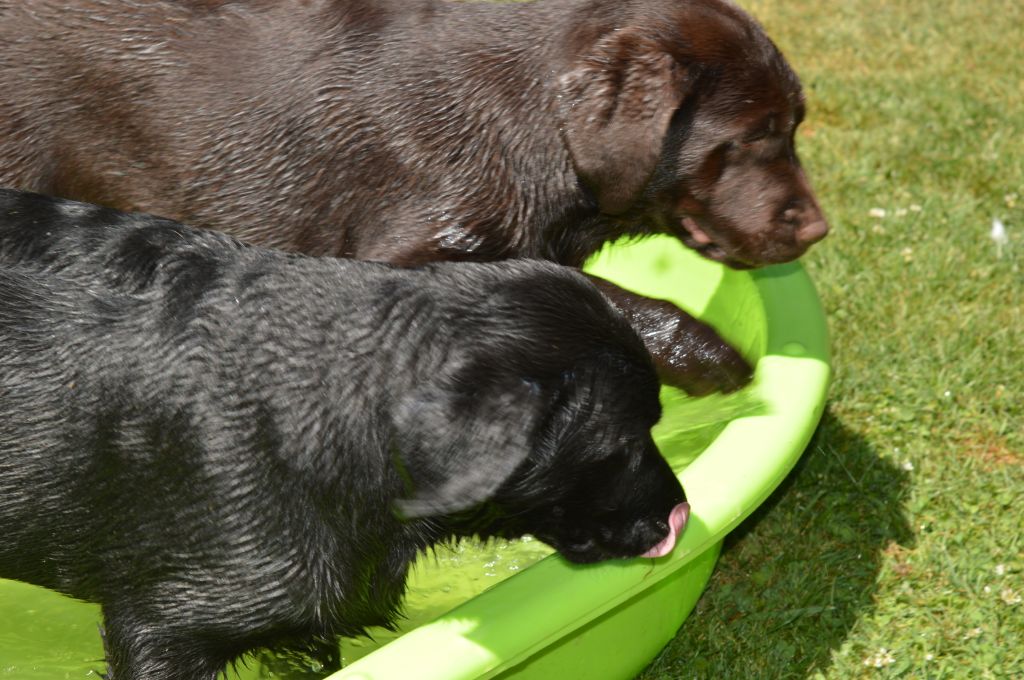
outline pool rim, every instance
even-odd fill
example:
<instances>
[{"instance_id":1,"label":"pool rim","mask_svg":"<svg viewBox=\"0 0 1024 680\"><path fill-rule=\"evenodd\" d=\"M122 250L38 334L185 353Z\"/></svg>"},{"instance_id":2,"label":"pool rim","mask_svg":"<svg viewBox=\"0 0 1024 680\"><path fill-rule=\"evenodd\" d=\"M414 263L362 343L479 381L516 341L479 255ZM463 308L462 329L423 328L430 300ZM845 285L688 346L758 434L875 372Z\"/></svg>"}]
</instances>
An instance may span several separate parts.
<instances>
[{"instance_id":1,"label":"pool rim","mask_svg":"<svg viewBox=\"0 0 1024 680\"><path fill-rule=\"evenodd\" d=\"M821 304L811 279L799 261L741 273L751 278L765 312L765 349L756 366L755 387L768 411L732 420L703 454L679 474L694 507L687 530L671 555L657 559L634 559L582 566L571 564L554 554L344 668L325 680L387 680L407 677L412 665L419 680L461 680L488 678L504 673L675 573L707 551L717 549L723 538L766 499L797 462L820 420L831 375L827 328ZM722 452L749 449L758 452L739 461ZM714 505L700 502L701 494L715 498ZM720 489L724 472L730 488Z\"/></svg>"}]
</instances>

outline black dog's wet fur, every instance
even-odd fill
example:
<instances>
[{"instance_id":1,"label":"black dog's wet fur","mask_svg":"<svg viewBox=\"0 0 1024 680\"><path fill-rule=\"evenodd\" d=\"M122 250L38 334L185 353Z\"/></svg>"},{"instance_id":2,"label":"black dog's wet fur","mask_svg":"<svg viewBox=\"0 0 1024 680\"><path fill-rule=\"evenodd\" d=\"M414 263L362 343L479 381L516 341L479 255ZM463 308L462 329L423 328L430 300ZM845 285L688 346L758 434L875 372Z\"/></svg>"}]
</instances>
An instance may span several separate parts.
<instances>
[{"instance_id":1,"label":"black dog's wet fur","mask_svg":"<svg viewBox=\"0 0 1024 680\"><path fill-rule=\"evenodd\" d=\"M302 644L395 621L409 564L422 549L451 537L536 535L576 562L642 554L666 535L669 511L684 498L681 489L648 432L660 415L657 378L641 341L584 277L550 263L436 264L412 270L365 262L312 258L249 247L216 232L193 230L168 220L0 189L0 574L102 604L109 665L114 678L211 678L242 653L257 647Z\"/></svg>"}]
</instances>

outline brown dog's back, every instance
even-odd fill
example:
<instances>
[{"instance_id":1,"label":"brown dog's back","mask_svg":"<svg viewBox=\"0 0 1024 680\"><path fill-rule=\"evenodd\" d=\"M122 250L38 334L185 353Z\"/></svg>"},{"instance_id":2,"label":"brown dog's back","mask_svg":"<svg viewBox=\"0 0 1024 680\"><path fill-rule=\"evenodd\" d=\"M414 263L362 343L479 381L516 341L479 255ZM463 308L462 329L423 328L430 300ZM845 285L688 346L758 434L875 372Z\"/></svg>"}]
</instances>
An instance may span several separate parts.
<instances>
[{"instance_id":1,"label":"brown dog's back","mask_svg":"<svg viewBox=\"0 0 1024 680\"><path fill-rule=\"evenodd\" d=\"M507 4L433 1L300 0L220 2L0 1L0 184L157 214L228 232L250 242L318 255L336 255L411 265L441 260L491 260L531 256L578 267L605 243L623 236L667 233L711 259L742 268L792 260L825 235L828 228L795 152L794 136L805 109L798 79L755 21L726 0L561 0ZM752 369L734 349L685 312L602 283L602 290L645 340L663 381L697 394L745 385Z\"/></svg>"},{"instance_id":2,"label":"brown dog's back","mask_svg":"<svg viewBox=\"0 0 1024 680\"><path fill-rule=\"evenodd\" d=\"M800 121L791 110L801 97L797 78L755 22L731 4L717 0L674 2L656 0L513 3L377 2L362 0L215 3L193 2L91 3L27 0L0 8L0 183L130 209L142 209L229 232L255 242L303 251L411 263L445 259L485 260L519 256L543 257L576 266L604 242L620 235L668 231L703 251L749 265L793 258L824 233L824 222L788 143L767 177L779 180L758 179L755 164L713 157L730 139L746 139L767 114L784 136ZM713 192L724 167L742 168L738 178L723 178L724 191ZM710 140L692 134L695 121L716 131ZM264 231L248 227L258 221L275 225Z\"/></svg>"},{"instance_id":3,"label":"brown dog's back","mask_svg":"<svg viewBox=\"0 0 1024 680\"><path fill-rule=\"evenodd\" d=\"M567 155L561 152L540 83L539 60L527 50L525 26L518 47L496 33L527 16L504 6L474 8L473 17L428 2L394 12L383 3L350 2L315 5L323 14L303 3L247 3L213 6L158 1L121 6L32 1L3 9L0 39L7 45L0 66L0 183L131 209L141 209L230 232L252 241L318 254L425 261L472 254L475 260L539 254L532 233L559 219L534 195L543 183L546 204L573 205L582 201ZM243 227L258 222L275 225L266 232Z\"/></svg>"}]
</instances>

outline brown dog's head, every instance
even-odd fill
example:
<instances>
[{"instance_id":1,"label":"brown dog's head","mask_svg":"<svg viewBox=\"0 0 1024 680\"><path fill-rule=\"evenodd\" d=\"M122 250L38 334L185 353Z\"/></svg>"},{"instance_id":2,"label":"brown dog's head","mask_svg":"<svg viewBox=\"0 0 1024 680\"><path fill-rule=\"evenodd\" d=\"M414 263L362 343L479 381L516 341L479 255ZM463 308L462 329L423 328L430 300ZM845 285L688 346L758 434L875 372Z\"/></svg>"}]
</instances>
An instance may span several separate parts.
<instances>
[{"instance_id":1,"label":"brown dog's head","mask_svg":"<svg viewBox=\"0 0 1024 680\"><path fill-rule=\"evenodd\" d=\"M793 260L826 235L829 228L796 155L794 133L804 114L804 99L798 78L754 19L724 0L613 2L595 0L567 33L568 64L559 78L559 105L565 139L581 180L594 193L602 214L624 225L628 233L667 232L709 258L739 268Z\"/></svg>"}]
</instances>

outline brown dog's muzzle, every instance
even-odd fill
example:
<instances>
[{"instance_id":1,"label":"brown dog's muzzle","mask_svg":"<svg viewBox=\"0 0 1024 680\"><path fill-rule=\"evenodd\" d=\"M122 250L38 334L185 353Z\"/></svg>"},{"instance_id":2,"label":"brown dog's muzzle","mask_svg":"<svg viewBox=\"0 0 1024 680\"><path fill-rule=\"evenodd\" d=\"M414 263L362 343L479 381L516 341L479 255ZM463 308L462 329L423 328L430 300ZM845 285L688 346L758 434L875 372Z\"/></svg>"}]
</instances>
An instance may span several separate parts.
<instances>
[{"instance_id":1,"label":"brown dog's muzzle","mask_svg":"<svg viewBox=\"0 0 1024 680\"><path fill-rule=\"evenodd\" d=\"M779 217L777 221L792 231L793 241L803 252L812 245L824 239L829 230L829 226L816 202L809 197L792 200Z\"/></svg>"}]
</instances>

